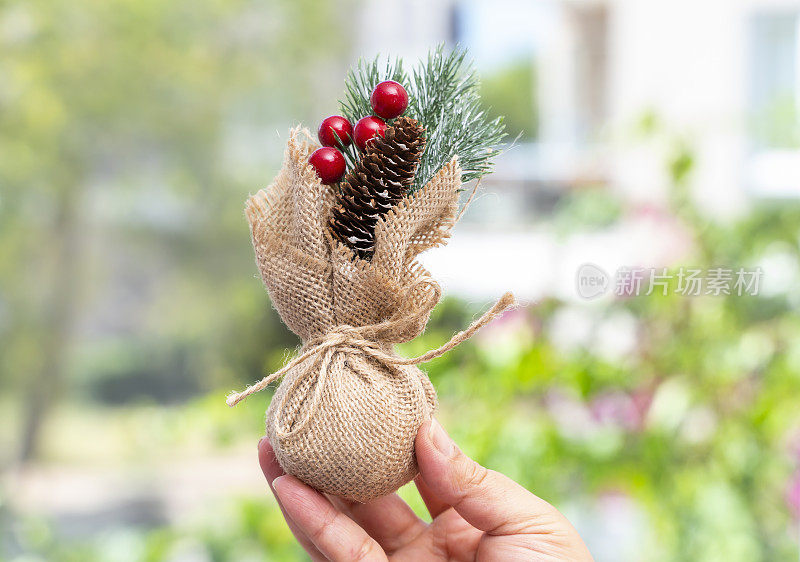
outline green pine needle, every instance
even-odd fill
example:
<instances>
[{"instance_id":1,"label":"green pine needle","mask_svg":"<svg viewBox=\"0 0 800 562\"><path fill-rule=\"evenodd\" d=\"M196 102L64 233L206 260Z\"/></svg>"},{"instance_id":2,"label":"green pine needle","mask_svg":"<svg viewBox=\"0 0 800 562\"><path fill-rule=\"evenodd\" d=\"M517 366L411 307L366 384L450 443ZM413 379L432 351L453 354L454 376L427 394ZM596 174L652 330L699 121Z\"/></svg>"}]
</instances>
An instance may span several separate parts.
<instances>
[{"instance_id":1,"label":"green pine needle","mask_svg":"<svg viewBox=\"0 0 800 562\"><path fill-rule=\"evenodd\" d=\"M429 52L426 62L422 60L409 77L404 70L401 59L387 60L382 65L377 57L371 62L360 61L347 75L345 97L340 103L343 115L355 124L360 118L372 114L369 98L375 85L384 80L394 80L402 84L409 93L409 107L405 114L418 120L426 132L426 146L422 155L411 192L420 189L447 163L456 155L462 170L462 181L467 182L491 172L494 158L500 153L506 133L502 117L490 119L481 106L479 92L480 82L471 63L466 62L466 51L459 49L447 52L441 44ZM348 148L348 160L357 160L356 150L352 144Z\"/></svg>"}]
</instances>

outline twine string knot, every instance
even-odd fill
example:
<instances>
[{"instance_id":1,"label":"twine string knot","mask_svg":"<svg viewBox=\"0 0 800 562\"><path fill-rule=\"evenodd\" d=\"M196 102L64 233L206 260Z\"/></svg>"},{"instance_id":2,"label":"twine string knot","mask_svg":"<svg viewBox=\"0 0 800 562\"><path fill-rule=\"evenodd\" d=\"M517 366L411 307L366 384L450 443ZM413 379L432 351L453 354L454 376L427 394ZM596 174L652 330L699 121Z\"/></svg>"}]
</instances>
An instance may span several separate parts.
<instances>
[{"instance_id":1,"label":"twine string knot","mask_svg":"<svg viewBox=\"0 0 800 562\"><path fill-rule=\"evenodd\" d=\"M372 340L368 339L367 335L401 322L408 323L408 319L387 321L380 324L357 327L345 325L336 326L325 334L306 343L300 353L279 369L242 391L229 394L226 401L227 405L232 407L251 395L262 390L294 368L314 358L314 364L310 365L292 382L292 386L284 395L278 409L282 409L288 396L309 377L317 377L314 391L304 419L292 426L290 430L278 430L279 437L286 437L301 430L313 416L319 404L331 364L337 353L354 353L369 357L391 368L403 365L417 365L441 356L470 338L480 329L515 304L514 296L508 291L486 312L466 329L456 334L443 345L416 357L406 358L384 351L379 344ZM440 294L437 284L432 296L437 302Z\"/></svg>"}]
</instances>

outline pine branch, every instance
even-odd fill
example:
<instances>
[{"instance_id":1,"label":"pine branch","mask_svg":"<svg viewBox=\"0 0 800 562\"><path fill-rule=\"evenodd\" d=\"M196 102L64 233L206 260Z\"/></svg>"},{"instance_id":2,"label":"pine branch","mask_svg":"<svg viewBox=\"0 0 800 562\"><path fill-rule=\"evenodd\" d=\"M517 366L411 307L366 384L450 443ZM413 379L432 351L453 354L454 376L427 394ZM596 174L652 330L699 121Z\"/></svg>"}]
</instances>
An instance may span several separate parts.
<instances>
[{"instance_id":1,"label":"pine branch","mask_svg":"<svg viewBox=\"0 0 800 562\"><path fill-rule=\"evenodd\" d=\"M378 56L370 62L360 59L356 66L348 71L345 81L345 99L339 101L343 116L354 124L361 118L372 114L372 109L370 103L370 98L372 91L377 84L386 80L393 80L401 84L406 84L408 80L403 67L402 61L399 57L392 61L387 58L384 64L380 65L380 57Z\"/></svg>"},{"instance_id":2,"label":"pine branch","mask_svg":"<svg viewBox=\"0 0 800 562\"><path fill-rule=\"evenodd\" d=\"M339 100L342 115L355 125L359 119L373 114L370 98L372 91L377 84L386 80L393 80L401 84L406 84L408 79L403 67L402 59L398 57L391 61L388 57L382 65L378 55L371 62L360 59L355 67L349 70L345 80L345 93L344 100ZM347 146L339 146L347 162L347 167L350 171L360 158L360 154L353 141ZM387 124L391 125L394 120L390 120Z\"/></svg>"},{"instance_id":3,"label":"pine branch","mask_svg":"<svg viewBox=\"0 0 800 562\"><path fill-rule=\"evenodd\" d=\"M441 44L429 52L426 62L422 60L410 77L405 73L400 58L381 64L378 57L368 63L362 60L348 73L344 100L340 102L342 114L353 123L372 112L369 100L373 87L381 81L391 79L403 84L409 92L410 106L404 115L417 119L426 130L427 146L422 155L411 192L421 188L454 156L459 156L463 183L480 177L492 171L494 158L500 153L506 136L502 118L490 119L482 108L479 95L479 80L471 64L466 61L466 52L460 48L446 54L444 45ZM357 149L351 144L347 149L348 162L360 158Z\"/></svg>"},{"instance_id":4,"label":"pine branch","mask_svg":"<svg viewBox=\"0 0 800 562\"><path fill-rule=\"evenodd\" d=\"M429 53L426 64L414 70L410 86L410 104L409 113L417 118L427 131L428 143L419 165L414 190L421 188L454 156L458 156L464 182L478 178L492 171L493 160L501 151L506 134L502 118L489 119L481 105L479 93L480 82L472 64L466 61L466 52L460 48L445 54L444 44L440 44Z\"/></svg>"}]
</instances>

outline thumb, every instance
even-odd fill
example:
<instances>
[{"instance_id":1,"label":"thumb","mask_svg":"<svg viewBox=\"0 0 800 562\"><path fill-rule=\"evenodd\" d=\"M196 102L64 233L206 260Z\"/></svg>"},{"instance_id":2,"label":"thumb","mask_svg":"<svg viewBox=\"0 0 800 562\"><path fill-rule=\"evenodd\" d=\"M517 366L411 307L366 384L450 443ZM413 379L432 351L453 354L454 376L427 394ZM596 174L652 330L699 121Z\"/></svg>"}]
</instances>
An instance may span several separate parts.
<instances>
[{"instance_id":1,"label":"thumb","mask_svg":"<svg viewBox=\"0 0 800 562\"><path fill-rule=\"evenodd\" d=\"M415 445L420 474L426 485L442 501L451 506L471 525L492 535L508 535L524 533L554 533L563 537L567 543L585 548L579 536L568 520L552 506L507 477L495 471L487 469L465 455L456 445L436 420L424 423L417 435Z\"/></svg>"}]
</instances>

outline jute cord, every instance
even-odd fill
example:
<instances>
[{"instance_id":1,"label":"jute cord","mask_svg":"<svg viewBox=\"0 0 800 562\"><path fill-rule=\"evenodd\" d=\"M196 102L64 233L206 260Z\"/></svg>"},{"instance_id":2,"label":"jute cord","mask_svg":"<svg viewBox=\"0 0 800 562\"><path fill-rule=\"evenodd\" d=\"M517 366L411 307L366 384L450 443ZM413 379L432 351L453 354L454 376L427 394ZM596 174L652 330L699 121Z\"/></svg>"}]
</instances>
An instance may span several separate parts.
<instances>
[{"instance_id":1,"label":"jute cord","mask_svg":"<svg viewBox=\"0 0 800 562\"><path fill-rule=\"evenodd\" d=\"M468 208L472 202L482 181L482 177L477 180L474 186L471 193L459 212L454 221L455 225L462 219Z\"/></svg>"},{"instance_id":2,"label":"jute cord","mask_svg":"<svg viewBox=\"0 0 800 562\"><path fill-rule=\"evenodd\" d=\"M323 336L310 342L305 351L290 361L280 369L270 374L241 392L229 394L225 403L232 407L252 394L260 391L282 377L290 370L313 357L321 358L320 369L306 369L306 377L298 377L293 381L292 389L296 388L307 376L318 376L317 384L305 420L292 427L292 433L301 429L313 415L319 402L333 355L336 351L349 352L360 352L388 366L415 365L426 362L441 356L470 338L479 330L503 312L515 304L513 293L507 292L485 313L466 329L456 334L447 342L441 346L416 357L404 358L385 352L374 342L364 338L363 333L390 326L392 320L377 325L361 327L343 326L336 327ZM284 395L284 400L291 392Z\"/></svg>"}]
</instances>

